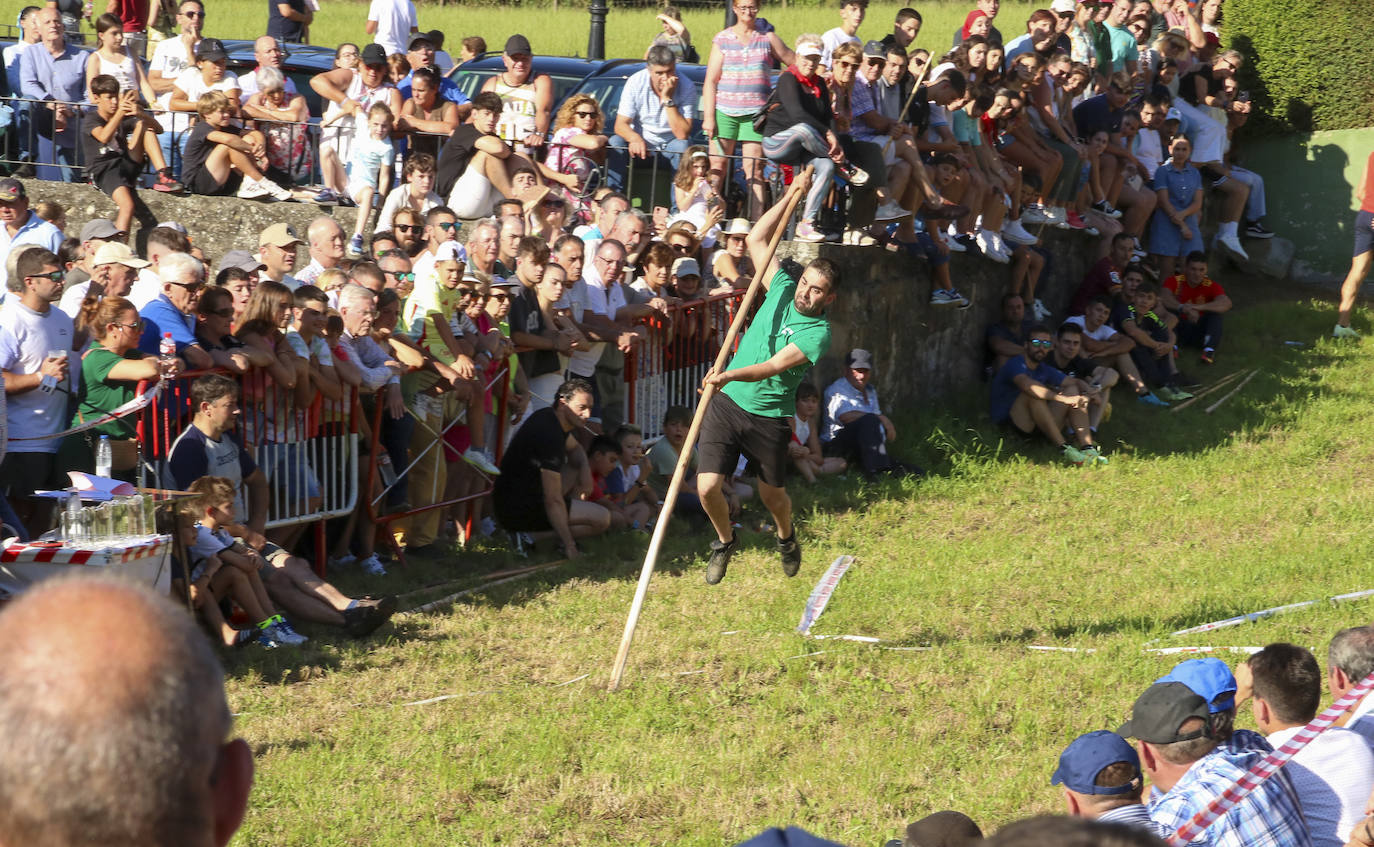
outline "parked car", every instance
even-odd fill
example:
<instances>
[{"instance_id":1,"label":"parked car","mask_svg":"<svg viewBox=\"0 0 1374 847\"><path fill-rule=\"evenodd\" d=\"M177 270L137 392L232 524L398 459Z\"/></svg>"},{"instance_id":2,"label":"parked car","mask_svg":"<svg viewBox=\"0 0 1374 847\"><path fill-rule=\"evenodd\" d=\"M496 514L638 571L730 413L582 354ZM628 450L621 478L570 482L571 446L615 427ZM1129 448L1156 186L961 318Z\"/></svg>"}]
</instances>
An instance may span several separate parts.
<instances>
[{"instance_id":1,"label":"parked car","mask_svg":"<svg viewBox=\"0 0 1374 847\"><path fill-rule=\"evenodd\" d=\"M619 101L626 82L630 76L647 67L643 61L623 59L608 62L570 94L584 94L593 97L598 103L604 115L604 132L609 135L613 134ZM705 144L706 140L701 131L700 106L700 96L703 88L706 71L706 65L680 63L676 66L680 74L690 80L697 87L698 99L695 108L697 115L693 122L693 132L690 140L694 144Z\"/></svg>"},{"instance_id":2,"label":"parked car","mask_svg":"<svg viewBox=\"0 0 1374 847\"><path fill-rule=\"evenodd\" d=\"M579 58L535 55L532 61L532 71L533 75L546 74L551 78L554 88L554 113L574 89L608 63L602 60L591 60ZM454 75L453 80L469 98L475 96L487 80L504 70L502 54L489 52L476 59L462 64Z\"/></svg>"}]
</instances>

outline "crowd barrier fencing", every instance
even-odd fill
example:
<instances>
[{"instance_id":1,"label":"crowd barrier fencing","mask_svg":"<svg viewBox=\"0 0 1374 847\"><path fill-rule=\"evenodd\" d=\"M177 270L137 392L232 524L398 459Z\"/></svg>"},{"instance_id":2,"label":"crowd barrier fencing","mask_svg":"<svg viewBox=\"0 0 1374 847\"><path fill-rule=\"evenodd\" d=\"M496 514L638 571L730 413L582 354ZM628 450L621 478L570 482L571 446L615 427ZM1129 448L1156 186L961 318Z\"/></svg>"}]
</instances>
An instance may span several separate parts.
<instances>
[{"instance_id":1,"label":"crowd barrier fencing","mask_svg":"<svg viewBox=\"0 0 1374 847\"><path fill-rule=\"evenodd\" d=\"M743 300L744 291L734 291L669 305L666 315L653 315L641 321L649 336L627 356L624 373L627 385L624 410L624 420L639 427L646 442L662 435L663 415L673 405L695 407L702 379L713 364L727 330Z\"/></svg>"}]
</instances>

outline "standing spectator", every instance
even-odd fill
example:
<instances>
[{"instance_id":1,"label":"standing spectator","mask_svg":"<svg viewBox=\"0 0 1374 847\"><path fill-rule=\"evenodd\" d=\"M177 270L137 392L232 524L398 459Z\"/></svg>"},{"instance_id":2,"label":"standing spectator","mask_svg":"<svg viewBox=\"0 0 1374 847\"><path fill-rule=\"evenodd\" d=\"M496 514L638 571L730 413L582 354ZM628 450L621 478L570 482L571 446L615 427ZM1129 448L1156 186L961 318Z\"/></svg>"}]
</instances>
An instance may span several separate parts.
<instances>
[{"instance_id":1,"label":"standing spectator","mask_svg":"<svg viewBox=\"0 0 1374 847\"><path fill-rule=\"evenodd\" d=\"M1199 214L1203 202L1202 177L1198 170L1189 163L1193 144L1181 134L1174 137L1169 148L1170 158L1155 171L1153 187L1158 196L1158 203L1153 215L1149 230L1149 251L1156 261L1162 278L1173 277L1179 257L1204 249L1199 222Z\"/></svg>"},{"instance_id":2,"label":"standing spectator","mask_svg":"<svg viewBox=\"0 0 1374 847\"><path fill-rule=\"evenodd\" d=\"M158 355L164 335L170 334L176 346L176 352L192 370L212 367L214 363L210 355L204 351L194 333L196 307L204 282L205 269L202 263L187 254L173 254L163 258L158 267L158 275L162 283L162 294L139 311L144 329L137 348L150 355Z\"/></svg>"},{"instance_id":3,"label":"standing spectator","mask_svg":"<svg viewBox=\"0 0 1374 847\"><path fill-rule=\"evenodd\" d=\"M1180 682L1152 684L1133 704L1131 718L1117 731L1123 736L1137 739L1143 771L1154 787L1147 808L1160 836L1171 836L1273 749L1267 744L1248 749L1224 743L1209 730L1208 702ZM1311 847L1312 840L1289 775L1282 769L1258 784L1245 801L1212 823L1206 831L1206 844L1257 847Z\"/></svg>"},{"instance_id":4,"label":"standing spectator","mask_svg":"<svg viewBox=\"0 0 1374 847\"><path fill-rule=\"evenodd\" d=\"M61 442L42 438L63 431L69 418L67 404L80 377L80 361L74 348L75 332L72 319L56 307L62 293L64 273L55 254L37 246L20 254L8 289L14 294L0 311L0 370L3 374L9 446L0 468L0 484L23 524L36 534L47 528L35 525L36 514L27 498L36 490L66 487L66 476L55 457Z\"/></svg>"},{"instance_id":5,"label":"standing spectator","mask_svg":"<svg viewBox=\"0 0 1374 847\"><path fill-rule=\"evenodd\" d=\"M917 10L904 6L895 16L892 32L885 36L881 40L886 48L896 47L909 52L923 24L923 18Z\"/></svg>"},{"instance_id":6,"label":"standing spectator","mask_svg":"<svg viewBox=\"0 0 1374 847\"><path fill-rule=\"evenodd\" d=\"M778 107L769 111L763 131L763 150L769 161L797 166L813 165L815 172L794 237L799 241L816 242L827 240L837 240L837 236L822 233L815 225L822 203L830 189L836 162L844 159L838 139L832 128L833 118L830 93L825 80L817 73L823 49L819 37L804 33L797 38L793 64L779 76L774 94Z\"/></svg>"},{"instance_id":7,"label":"standing spectator","mask_svg":"<svg viewBox=\"0 0 1374 847\"><path fill-rule=\"evenodd\" d=\"M687 149L697 104L697 92L693 83L677 71L675 58L671 50L661 45L649 48L645 68L630 76L626 81L618 104L614 137L609 141L614 154L608 159L610 185L617 190L623 190L631 159L656 159L658 166L676 172L683 152Z\"/></svg>"},{"instance_id":8,"label":"standing spectator","mask_svg":"<svg viewBox=\"0 0 1374 847\"><path fill-rule=\"evenodd\" d=\"M841 25L822 34L823 52L820 62L826 68L832 68L832 56L835 49L845 43L863 44L862 40L857 37L857 31L862 24L866 14L867 0L841 0L840 15Z\"/></svg>"},{"instance_id":9,"label":"standing spectator","mask_svg":"<svg viewBox=\"0 0 1374 847\"><path fill-rule=\"evenodd\" d=\"M60 14L56 8L46 7L38 12L37 23L41 41L22 52L20 63L20 90L24 98L48 102L30 110L36 144L37 178L52 181L72 181L79 127L79 116L73 105L85 101L85 70L86 54L68 43Z\"/></svg>"},{"instance_id":10,"label":"standing spectator","mask_svg":"<svg viewBox=\"0 0 1374 847\"><path fill-rule=\"evenodd\" d=\"M1360 286L1368 272L1374 253L1374 152L1370 152L1360 184L1357 189L1356 198L1360 205L1353 224L1354 238L1353 256L1349 270L1342 285L1337 324L1333 331L1333 337L1358 339L1361 335L1350 326L1350 318Z\"/></svg>"},{"instance_id":11,"label":"standing spectator","mask_svg":"<svg viewBox=\"0 0 1374 847\"><path fill-rule=\"evenodd\" d=\"M1315 847L1342 847L1362 815L1374 784L1374 755L1365 739L1346 727L1329 727L1310 741L1284 767L1294 786ZM1275 749L1289 743L1318 713L1322 692L1322 675L1315 656L1304 647L1275 642L1236 666L1236 706L1253 694L1252 710L1257 726Z\"/></svg>"},{"instance_id":12,"label":"standing spectator","mask_svg":"<svg viewBox=\"0 0 1374 847\"><path fill-rule=\"evenodd\" d=\"M91 53L86 62L87 93L90 97L89 86L96 76L103 74L113 77L121 90L130 90L142 96L144 103L150 104L155 101L155 95L146 78L141 54L135 54L129 46L119 20L114 14L106 14L99 17L95 22L98 41L98 48Z\"/></svg>"},{"instance_id":13,"label":"standing spectator","mask_svg":"<svg viewBox=\"0 0 1374 847\"><path fill-rule=\"evenodd\" d=\"M62 231L36 214L30 207L29 199L23 184L17 178L0 179L0 256L9 257L14 248L27 244L42 247L54 254L61 248L63 237ZM10 291L22 292L22 287L16 288L9 285L8 272L9 262L0 265L0 279Z\"/></svg>"},{"instance_id":14,"label":"standing spectator","mask_svg":"<svg viewBox=\"0 0 1374 847\"><path fill-rule=\"evenodd\" d=\"M1041 324L1030 328L1021 354L1010 358L997 371L991 383L990 413L994 423L1012 430L1021 436L1029 436L1038 431L1062 452L1065 459L1075 465L1107 463L1093 442L1088 422L1089 398L1081 393L1078 380L1066 376L1046 362L1054 343L1049 329ZM1066 441L1064 437L1066 426L1073 430L1077 444Z\"/></svg>"},{"instance_id":15,"label":"standing spectator","mask_svg":"<svg viewBox=\"0 0 1374 847\"><path fill-rule=\"evenodd\" d=\"M554 100L553 82L547 74L532 75L532 49L526 36L515 34L507 40L502 56L505 69L487 80L482 87L482 92L494 92L502 101L502 110L496 131L498 135L518 153L528 156L544 145L552 116Z\"/></svg>"},{"instance_id":16,"label":"standing spectator","mask_svg":"<svg viewBox=\"0 0 1374 847\"><path fill-rule=\"evenodd\" d=\"M6 83L4 91L9 96L22 96L20 81L21 55L29 48L40 41L41 35L37 24L40 8L36 6L25 6L18 15L17 24L21 31L16 43L2 49ZM29 104L15 102L10 104L15 113L14 130L6 134L4 148L9 156L22 163L13 171L18 176L30 178L34 175L33 166L30 161L31 126Z\"/></svg>"},{"instance_id":17,"label":"standing spectator","mask_svg":"<svg viewBox=\"0 0 1374 847\"><path fill-rule=\"evenodd\" d=\"M321 132L320 159L325 187L315 198L316 202L352 202L346 200L347 175L344 164L351 159L351 148L355 138L365 127L365 115L374 103L386 103L394 115L401 111L402 101L399 92L389 81L386 50L373 43L363 48L357 68L338 68L311 77L311 88L330 103L325 112L322 123L328 124ZM374 0L374 8L390 0Z\"/></svg>"},{"instance_id":18,"label":"standing spectator","mask_svg":"<svg viewBox=\"0 0 1374 847\"><path fill-rule=\"evenodd\" d=\"M169 109L173 88L186 71L195 67L195 51L201 40L205 16L204 5L198 0L181 0L176 19L181 31L177 37L166 39L158 43L148 67L148 83L158 96L157 107L164 110ZM174 177L180 175L184 129L177 130L175 119L167 121L158 137L164 158L172 169Z\"/></svg>"},{"instance_id":19,"label":"standing spectator","mask_svg":"<svg viewBox=\"0 0 1374 847\"><path fill-rule=\"evenodd\" d=\"M59 304L59 308L77 321L87 298L92 296L97 301L105 297L127 297L130 291L138 269L146 267L148 263L140 259L124 244L117 242L102 243L91 259L93 276L87 281L68 286Z\"/></svg>"},{"instance_id":20,"label":"standing spectator","mask_svg":"<svg viewBox=\"0 0 1374 847\"><path fill-rule=\"evenodd\" d=\"M1157 832L1142 801L1144 782L1138 754L1124 738L1107 730L1098 730L1078 736L1061 754L1051 781L1053 785L1062 785L1068 811L1071 816L1130 825L1152 832Z\"/></svg>"},{"instance_id":21,"label":"standing spectator","mask_svg":"<svg viewBox=\"0 0 1374 847\"><path fill-rule=\"evenodd\" d=\"M758 16L761 0L739 0L733 4L737 23L713 37L703 90L702 107L703 132L713 145L710 170L718 192L724 192L735 171L734 155L738 144L748 197L747 216L752 220L760 214L764 203L764 191L762 137L752 123L767 102L771 88L770 77L775 62L790 66L796 57L771 28L766 28ZM861 23L867 0L847 0L841 14L847 26L857 8L857 19Z\"/></svg>"},{"instance_id":22,"label":"standing spectator","mask_svg":"<svg viewBox=\"0 0 1374 847\"><path fill-rule=\"evenodd\" d=\"M1187 255L1184 274L1170 277L1164 281L1160 294L1164 307L1179 314L1179 321L1174 328L1179 344L1202 348L1201 361L1205 364L1212 364L1222 336L1222 314L1232 309L1232 302L1221 286L1207 276L1207 260L1205 252L1195 251Z\"/></svg>"},{"instance_id":23,"label":"standing spectator","mask_svg":"<svg viewBox=\"0 0 1374 847\"><path fill-rule=\"evenodd\" d=\"M469 98L456 83L440 74L435 62L436 50L429 33L419 33L410 37L404 58L408 66L405 77L396 83L402 97L408 99L412 94L412 82L414 73L423 68L433 71L437 82L435 90L438 97L460 105L469 103ZM466 115L467 109L463 109L461 114Z\"/></svg>"},{"instance_id":24,"label":"standing spectator","mask_svg":"<svg viewBox=\"0 0 1374 847\"><path fill-rule=\"evenodd\" d=\"M671 50L677 61L694 63L700 61L697 52L692 45L690 32L681 20L681 12L675 5L665 5L656 17L663 29L652 40L649 49L655 46L664 46Z\"/></svg>"},{"instance_id":25,"label":"standing spectator","mask_svg":"<svg viewBox=\"0 0 1374 847\"><path fill-rule=\"evenodd\" d=\"M614 371L623 369L623 351L630 350L640 335L625 328L617 319L628 306L625 287L619 282L626 263L625 246L609 237L598 245L592 263L583 269L583 278L570 285L568 297L573 319L584 334L594 342L588 350L574 350L568 363L567 379L584 379L591 385L593 402L587 419L595 432L613 431L621 419L620 408L610 408L621 400L620 391L614 391ZM602 428L603 418L615 422Z\"/></svg>"},{"instance_id":26,"label":"standing spectator","mask_svg":"<svg viewBox=\"0 0 1374 847\"><path fill-rule=\"evenodd\" d=\"M308 29L313 20L313 10L308 0L268 0L268 15L267 36L283 43L308 43Z\"/></svg>"},{"instance_id":27,"label":"standing spectator","mask_svg":"<svg viewBox=\"0 0 1374 847\"><path fill-rule=\"evenodd\" d=\"M418 32L418 20L414 0L371 0L365 27L366 33L374 36L374 43L385 51L385 55L405 54L407 43L411 35Z\"/></svg>"},{"instance_id":28,"label":"standing spectator","mask_svg":"<svg viewBox=\"0 0 1374 847\"><path fill-rule=\"evenodd\" d=\"M869 351L855 348L846 356L846 373L824 390L824 418L823 451L827 457L838 457L848 462L857 462L866 478L872 480L880 473L894 472L899 475L906 470L889 455L887 445L896 440L896 430L890 419L881 411L876 388L872 386L872 357Z\"/></svg>"},{"instance_id":29,"label":"standing spectator","mask_svg":"<svg viewBox=\"0 0 1374 847\"><path fill-rule=\"evenodd\" d=\"M462 64L475 60L487 52L487 46L485 40L479 36L464 37L460 43L460 59L446 75L451 76Z\"/></svg>"}]
</instances>

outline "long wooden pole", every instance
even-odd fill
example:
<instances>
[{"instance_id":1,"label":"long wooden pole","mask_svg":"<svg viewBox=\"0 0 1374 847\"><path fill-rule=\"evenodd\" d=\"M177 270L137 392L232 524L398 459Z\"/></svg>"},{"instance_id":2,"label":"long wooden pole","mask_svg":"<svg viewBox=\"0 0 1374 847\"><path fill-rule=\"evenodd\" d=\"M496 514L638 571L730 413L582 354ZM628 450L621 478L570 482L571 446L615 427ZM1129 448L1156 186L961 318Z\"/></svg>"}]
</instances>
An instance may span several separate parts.
<instances>
[{"instance_id":1,"label":"long wooden pole","mask_svg":"<svg viewBox=\"0 0 1374 847\"><path fill-rule=\"evenodd\" d=\"M707 385L703 390L676 466L645 557L636 591L613 667L608 688L611 692L618 689L627 661L629 651L661 545L666 532L705 413L716 390L715 385ZM722 343L713 367L714 372L719 373L724 369L739 331L763 282L763 277L774 256L802 194L797 188L807 181L813 170L809 165L804 172L805 177L794 180L793 187L780 202L786 203L786 210L769 242L767 259L755 266L755 274Z\"/></svg>"},{"instance_id":2,"label":"long wooden pole","mask_svg":"<svg viewBox=\"0 0 1374 847\"><path fill-rule=\"evenodd\" d=\"M921 84L930 68L933 63L933 57L931 57L921 69L921 73L917 75L914 85L896 120L900 124L905 117L918 91ZM883 152L886 156L893 143L893 139L890 135L884 145Z\"/></svg>"}]
</instances>

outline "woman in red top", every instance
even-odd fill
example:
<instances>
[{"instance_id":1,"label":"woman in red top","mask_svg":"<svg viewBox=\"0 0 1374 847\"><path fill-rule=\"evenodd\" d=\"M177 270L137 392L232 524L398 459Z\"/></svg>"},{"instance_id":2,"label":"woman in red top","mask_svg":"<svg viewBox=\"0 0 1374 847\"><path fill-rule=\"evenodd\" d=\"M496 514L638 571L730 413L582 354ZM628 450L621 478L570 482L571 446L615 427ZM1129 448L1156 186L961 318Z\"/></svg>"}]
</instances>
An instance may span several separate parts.
<instances>
[{"instance_id":1,"label":"woman in red top","mask_svg":"<svg viewBox=\"0 0 1374 847\"><path fill-rule=\"evenodd\" d=\"M1374 153L1370 153L1357 197L1360 201L1360 209L1357 213L1354 227L1355 235L1353 256L1351 266L1342 286L1337 325L1332 333L1335 338L1360 338L1359 333L1350 327L1350 317L1358 290L1369 269L1374 253Z\"/></svg>"}]
</instances>

